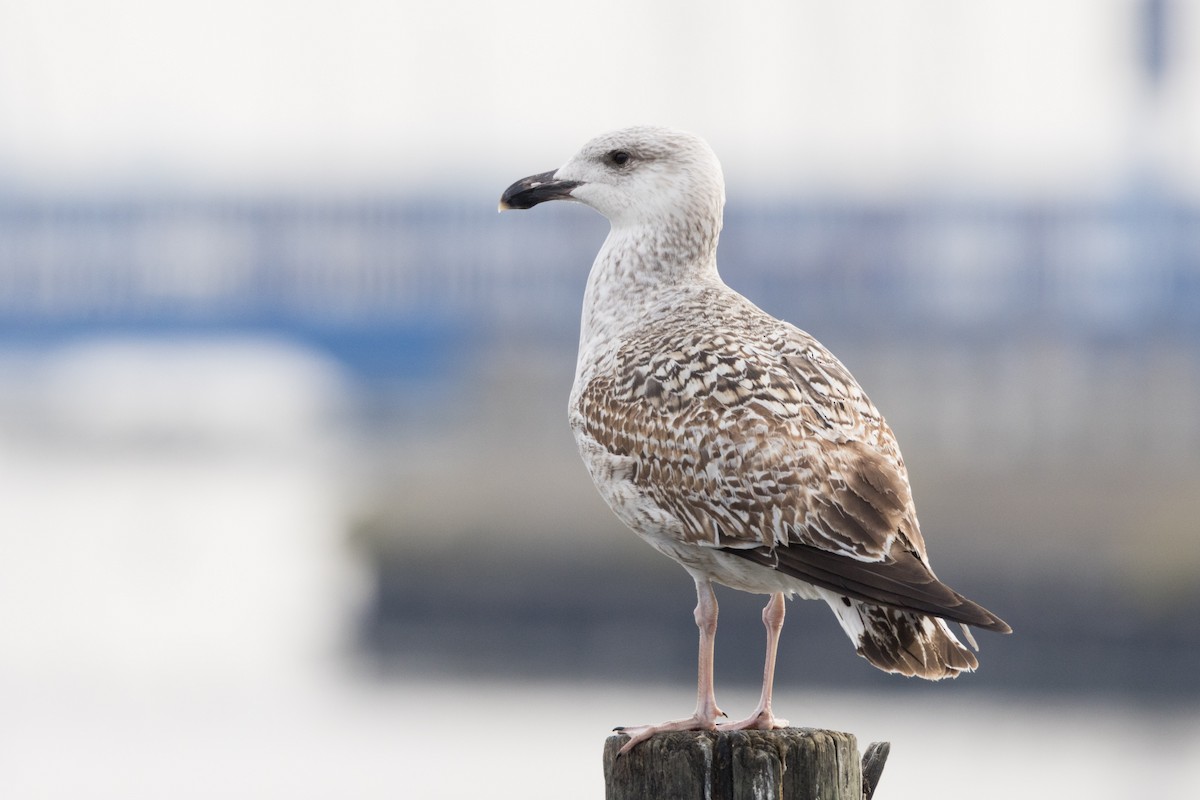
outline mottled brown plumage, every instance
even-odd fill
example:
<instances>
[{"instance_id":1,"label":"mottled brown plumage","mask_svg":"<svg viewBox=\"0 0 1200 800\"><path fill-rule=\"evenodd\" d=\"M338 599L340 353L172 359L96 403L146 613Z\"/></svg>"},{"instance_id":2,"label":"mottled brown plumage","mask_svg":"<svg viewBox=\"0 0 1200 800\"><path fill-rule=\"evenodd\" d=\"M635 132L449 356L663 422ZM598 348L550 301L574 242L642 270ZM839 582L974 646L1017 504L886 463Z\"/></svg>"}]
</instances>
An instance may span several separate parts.
<instances>
[{"instance_id":1,"label":"mottled brown plumage","mask_svg":"<svg viewBox=\"0 0 1200 800\"><path fill-rule=\"evenodd\" d=\"M501 206L528 207L547 199L572 199L591 205L609 218L613 227L593 265L585 296L579 355L568 415L584 461L606 502L629 527L689 571L697 585L701 651L697 712L691 719L638 729L630 746L659 730L714 726L719 711L711 694L711 653L716 617L711 581L773 596L763 616L768 629L768 655L759 709L737 727L778 727L770 707L774 653L786 595L826 600L862 656L881 669L936 680L976 668L978 660L953 636L944 619L1004 633L1010 630L1002 620L940 582L931 570L900 451L890 428L845 367L809 334L764 312L720 281L715 260L724 196L720 166L705 142L689 134L658 128L633 128L598 137L561 169L516 183L505 193Z\"/></svg>"}]
</instances>

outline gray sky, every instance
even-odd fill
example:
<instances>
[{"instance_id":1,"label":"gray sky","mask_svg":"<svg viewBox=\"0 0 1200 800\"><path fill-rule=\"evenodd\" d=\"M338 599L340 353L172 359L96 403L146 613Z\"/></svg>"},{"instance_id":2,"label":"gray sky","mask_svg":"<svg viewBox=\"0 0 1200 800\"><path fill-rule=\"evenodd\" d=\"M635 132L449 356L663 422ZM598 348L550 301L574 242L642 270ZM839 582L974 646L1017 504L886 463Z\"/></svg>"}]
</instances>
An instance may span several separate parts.
<instances>
[{"instance_id":1,"label":"gray sky","mask_svg":"<svg viewBox=\"0 0 1200 800\"><path fill-rule=\"evenodd\" d=\"M558 165L592 134L625 124L651 122L690 128L712 140L732 181L777 192L838 191L883 194L916 186L987 191L1067 193L1120 186L1138 156L1200 195L1200 82L1200 53L1179 46L1158 105L1149 104L1136 65L1136 0L870 0L748 2L613 0L593 4L542 0L406 2L394 0L207 0L191 3L156 0L0 0L0 181L36 186L179 185L206 188L304 188L389 189L503 181ZM1200 42L1200 8L1180 3L1172 23L1173 43Z\"/></svg>"}]
</instances>

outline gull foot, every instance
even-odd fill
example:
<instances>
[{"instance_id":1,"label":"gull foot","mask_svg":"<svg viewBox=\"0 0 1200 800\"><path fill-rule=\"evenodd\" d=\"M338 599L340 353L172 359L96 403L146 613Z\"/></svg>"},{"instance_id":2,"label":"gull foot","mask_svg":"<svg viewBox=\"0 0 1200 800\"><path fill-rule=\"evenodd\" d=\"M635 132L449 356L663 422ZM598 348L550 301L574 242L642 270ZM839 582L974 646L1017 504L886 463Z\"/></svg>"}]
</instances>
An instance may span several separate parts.
<instances>
[{"instance_id":1,"label":"gull foot","mask_svg":"<svg viewBox=\"0 0 1200 800\"><path fill-rule=\"evenodd\" d=\"M638 744L650 738L658 733L672 731L716 730L715 716L711 717L703 717L694 715L686 719L670 721L655 725L620 727L613 729L617 732L629 735L630 739L621 747L619 754L625 754ZM724 716L723 712L718 711L716 716Z\"/></svg>"},{"instance_id":2,"label":"gull foot","mask_svg":"<svg viewBox=\"0 0 1200 800\"><path fill-rule=\"evenodd\" d=\"M756 730L771 730L787 728L789 724L787 720L775 717L769 710L760 710L743 720L735 722L724 723L716 726L718 731Z\"/></svg>"}]
</instances>

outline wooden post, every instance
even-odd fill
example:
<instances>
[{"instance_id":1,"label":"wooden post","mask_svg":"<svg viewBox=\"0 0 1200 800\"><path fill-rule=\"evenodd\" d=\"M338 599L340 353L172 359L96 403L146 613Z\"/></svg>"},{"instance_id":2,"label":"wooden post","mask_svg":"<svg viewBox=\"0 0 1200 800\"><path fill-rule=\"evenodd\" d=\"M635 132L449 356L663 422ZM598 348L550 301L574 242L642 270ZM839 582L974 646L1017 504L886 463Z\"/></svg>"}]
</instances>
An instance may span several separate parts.
<instances>
[{"instance_id":1,"label":"wooden post","mask_svg":"<svg viewBox=\"0 0 1200 800\"><path fill-rule=\"evenodd\" d=\"M628 737L620 733L607 738L604 750L604 771L607 800L823 800L862 800L864 794L863 776L854 735L846 733L806 728L790 728L776 731L697 732L672 732L657 734L622 756L617 753Z\"/></svg>"},{"instance_id":2,"label":"wooden post","mask_svg":"<svg viewBox=\"0 0 1200 800\"><path fill-rule=\"evenodd\" d=\"M862 759L863 788L863 800L872 800L890 751L890 742L874 742L869 746Z\"/></svg>"}]
</instances>

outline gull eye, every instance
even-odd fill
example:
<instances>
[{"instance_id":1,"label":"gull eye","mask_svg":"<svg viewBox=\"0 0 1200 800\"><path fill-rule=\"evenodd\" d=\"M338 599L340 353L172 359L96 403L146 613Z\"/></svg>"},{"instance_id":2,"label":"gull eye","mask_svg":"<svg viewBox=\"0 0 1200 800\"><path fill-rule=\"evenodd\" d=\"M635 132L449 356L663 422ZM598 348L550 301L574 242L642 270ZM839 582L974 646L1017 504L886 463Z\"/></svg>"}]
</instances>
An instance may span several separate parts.
<instances>
[{"instance_id":1,"label":"gull eye","mask_svg":"<svg viewBox=\"0 0 1200 800\"><path fill-rule=\"evenodd\" d=\"M608 155L608 160L613 164L617 166L623 166L629 162L633 156L626 150L619 149L611 151Z\"/></svg>"}]
</instances>

